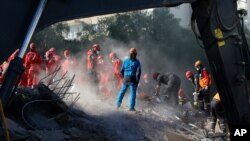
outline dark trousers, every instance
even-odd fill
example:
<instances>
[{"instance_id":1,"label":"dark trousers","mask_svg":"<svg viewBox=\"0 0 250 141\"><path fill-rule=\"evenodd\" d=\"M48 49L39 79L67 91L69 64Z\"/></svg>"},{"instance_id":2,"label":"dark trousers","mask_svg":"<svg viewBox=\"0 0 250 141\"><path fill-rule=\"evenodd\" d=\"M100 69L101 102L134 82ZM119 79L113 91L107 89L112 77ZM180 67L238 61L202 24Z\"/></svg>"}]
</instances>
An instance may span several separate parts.
<instances>
[{"instance_id":1,"label":"dark trousers","mask_svg":"<svg viewBox=\"0 0 250 141\"><path fill-rule=\"evenodd\" d=\"M214 129L215 129L215 127L218 119L219 121L220 127L223 131L225 128L225 126L224 113L221 102L217 100L213 99L211 102L211 117L212 115L211 127L209 128Z\"/></svg>"},{"instance_id":2,"label":"dark trousers","mask_svg":"<svg viewBox=\"0 0 250 141\"><path fill-rule=\"evenodd\" d=\"M203 89L201 90L200 91L198 97L199 104L199 108L201 111L205 111L205 113L209 114L210 112L210 96L209 89L207 90Z\"/></svg>"}]
</instances>

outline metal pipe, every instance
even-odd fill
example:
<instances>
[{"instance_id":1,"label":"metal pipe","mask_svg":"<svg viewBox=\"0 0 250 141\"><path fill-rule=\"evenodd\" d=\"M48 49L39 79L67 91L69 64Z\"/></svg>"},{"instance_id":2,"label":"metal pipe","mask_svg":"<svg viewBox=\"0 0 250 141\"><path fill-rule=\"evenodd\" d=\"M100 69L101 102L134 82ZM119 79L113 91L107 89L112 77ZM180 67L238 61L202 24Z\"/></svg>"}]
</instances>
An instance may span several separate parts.
<instances>
[{"instance_id":1,"label":"metal pipe","mask_svg":"<svg viewBox=\"0 0 250 141\"><path fill-rule=\"evenodd\" d=\"M23 58L26 51L31 38L34 32L39 20L44 9L46 5L47 0L41 0L39 4L35 14L31 23L28 29L28 31L24 41L21 47L20 51L18 55L18 57Z\"/></svg>"}]
</instances>

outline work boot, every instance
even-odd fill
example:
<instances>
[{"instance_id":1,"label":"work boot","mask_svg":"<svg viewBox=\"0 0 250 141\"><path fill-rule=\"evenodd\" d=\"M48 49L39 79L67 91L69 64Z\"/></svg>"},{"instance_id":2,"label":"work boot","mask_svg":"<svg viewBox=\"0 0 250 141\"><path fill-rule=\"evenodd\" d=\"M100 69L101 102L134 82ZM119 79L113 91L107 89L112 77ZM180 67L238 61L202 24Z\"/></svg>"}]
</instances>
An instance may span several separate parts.
<instances>
[{"instance_id":1,"label":"work boot","mask_svg":"<svg viewBox=\"0 0 250 141\"><path fill-rule=\"evenodd\" d=\"M198 104L199 109L200 111L204 111L204 102L203 101L199 101Z\"/></svg>"},{"instance_id":2,"label":"work boot","mask_svg":"<svg viewBox=\"0 0 250 141\"><path fill-rule=\"evenodd\" d=\"M209 133L215 133L215 131L216 121L212 120L210 123L210 128Z\"/></svg>"},{"instance_id":3,"label":"work boot","mask_svg":"<svg viewBox=\"0 0 250 141\"><path fill-rule=\"evenodd\" d=\"M222 119L218 121L219 126L222 132L225 133L227 132L226 126L223 119Z\"/></svg>"},{"instance_id":4,"label":"work boot","mask_svg":"<svg viewBox=\"0 0 250 141\"><path fill-rule=\"evenodd\" d=\"M118 110L121 106L121 104L119 103L117 103L116 107Z\"/></svg>"},{"instance_id":5,"label":"work boot","mask_svg":"<svg viewBox=\"0 0 250 141\"><path fill-rule=\"evenodd\" d=\"M211 129L208 131L208 134L212 135L210 134L215 134L215 129Z\"/></svg>"},{"instance_id":6,"label":"work boot","mask_svg":"<svg viewBox=\"0 0 250 141\"><path fill-rule=\"evenodd\" d=\"M128 112L129 111L136 111L135 108L129 108Z\"/></svg>"},{"instance_id":7,"label":"work boot","mask_svg":"<svg viewBox=\"0 0 250 141\"><path fill-rule=\"evenodd\" d=\"M184 104L184 98L180 96L178 97L179 103L179 105L183 106Z\"/></svg>"}]
</instances>

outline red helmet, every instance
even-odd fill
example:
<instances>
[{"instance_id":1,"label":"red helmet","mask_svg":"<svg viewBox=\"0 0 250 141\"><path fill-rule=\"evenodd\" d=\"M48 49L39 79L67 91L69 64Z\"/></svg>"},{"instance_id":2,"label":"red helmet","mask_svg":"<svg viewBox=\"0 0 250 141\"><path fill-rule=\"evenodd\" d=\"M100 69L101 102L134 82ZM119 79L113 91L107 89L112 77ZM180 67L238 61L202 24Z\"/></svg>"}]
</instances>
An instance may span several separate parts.
<instances>
[{"instance_id":1,"label":"red helmet","mask_svg":"<svg viewBox=\"0 0 250 141\"><path fill-rule=\"evenodd\" d=\"M67 57L70 55L70 51L69 50L65 50L64 52L64 56Z\"/></svg>"},{"instance_id":2,"label":"red helmet","mask_svg":"<svg viewBox=\"0 0 250 141\"><path fill-rule=\"evenodd\" d=\"M147 73L143 75L143 79L149 79L149 73L148 75Z\"/></svg>"},{"instance_id":3,"label":"red helmet","mask_svg":"<svg viewBox=\"0 0 250 141\"><path fill-rule=\"evenodd\" d=\"M93 47L92 48L98 51L100 51L100 45L99 44L95 44L91 46Z\"/></svg>"},{"instance_id":4,"label":"red helmet","mask_svg":"<svg viewBox=\"0 0 250 141\"><path fill-rule=\"evenodd\" d=\"M116 53L112 52L109 54L109 58L111 58L109 59L116 58Z\"/></svg>"},{"instance_id":5,"label":"red helmet","mask_svg":"<svg viewBox=\"0 0 250 141\"><path fill-rule=\"evenodd\" d=\"M195 75L191 72L193 71L186 71L186 75L185 73L187 79L188 79L194 76Z\"/></svg>"},{"instance_id":6,"label":"red helmet","mask_svg":"<svg viewBox=\"0 0 250 141\"><path fill-rule=\"evenodd\" d=\"M159 73L154 73L153 75L153 79L155 79L156 80L159 75Z\"/></svg>"},{"instance_id":7,"label":"red helmet","mask_svg":"<svg viewBox=\"0 0 250 141\"><path fill-rule=\"evenodd\" d=\"M30 43L29 49L30 48L32 50L36 49L36 45L34 42Z\"/></svg>"},{"instance_id":8,"label":"red helmet","mask_svg":"<svg viewBox=\"0 0 250 141\"><path fill-rule=\"evenodd\" d=\"M45 57L50 57L48 56L53 55L53 52L49 50L49 52L48 50L45 54Z\"/></svg>"}]
</instances>

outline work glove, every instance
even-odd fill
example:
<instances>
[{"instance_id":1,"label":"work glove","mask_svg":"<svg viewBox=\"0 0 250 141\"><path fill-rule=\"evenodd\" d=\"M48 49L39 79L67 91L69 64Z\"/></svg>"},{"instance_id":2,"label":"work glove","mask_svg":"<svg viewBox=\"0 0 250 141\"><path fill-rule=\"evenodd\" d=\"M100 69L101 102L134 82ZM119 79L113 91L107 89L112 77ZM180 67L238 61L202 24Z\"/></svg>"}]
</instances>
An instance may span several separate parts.
<instances>
[{"instance_id":1,"label":"work glove","mask_svg":"<svg viewBox=\"0 0 250 141\"><path fill-rule=\"evenodd\" d=\"M206 87L203 89L208 90L208 86L204 86Z\"/></svg>"}]
</instances>

